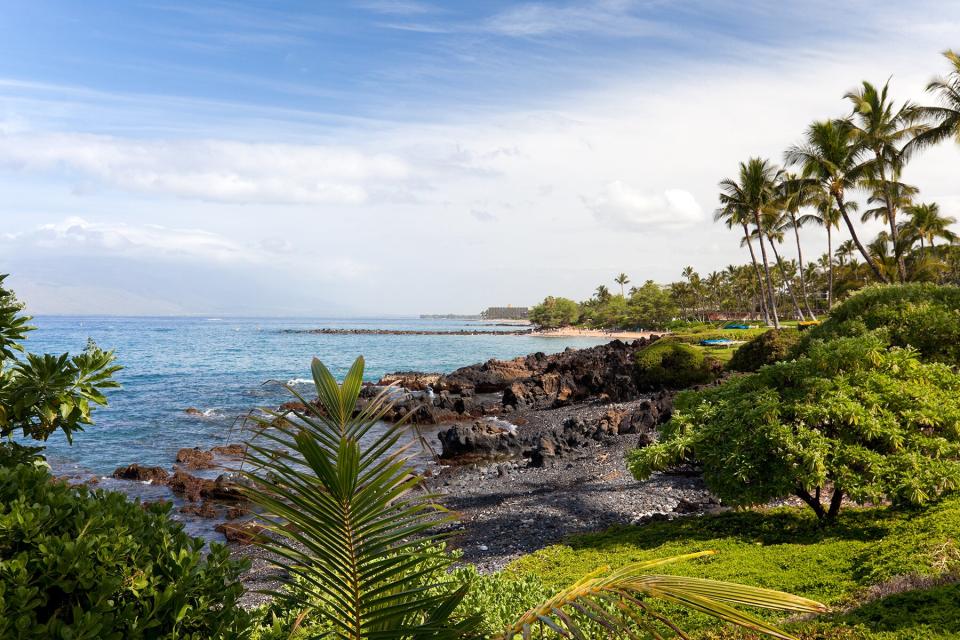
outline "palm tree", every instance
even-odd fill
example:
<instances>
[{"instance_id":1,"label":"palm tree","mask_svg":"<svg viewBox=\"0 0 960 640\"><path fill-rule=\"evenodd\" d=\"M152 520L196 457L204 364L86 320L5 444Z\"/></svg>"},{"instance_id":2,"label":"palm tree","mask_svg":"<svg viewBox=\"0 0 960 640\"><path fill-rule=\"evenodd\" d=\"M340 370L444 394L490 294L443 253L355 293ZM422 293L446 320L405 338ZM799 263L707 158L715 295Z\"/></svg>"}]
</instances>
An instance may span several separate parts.
<instances>
[{"instance_id":1,"label":"palm tree","mask_svg":"<svg viewBox=\"0 0 960 640\"><path fill-rule=\"evenodd\" d=\"M602 302L608 300L611 295L608 288L604 285L599 285L595 290L595 295L598 300Z\"/></svg>"},{"instance_id":2,"label":"palm tree","mask_svg":"<svg viewBox=\"0 0 960 640\"><path fill-rule=\"evenodd\" d=\"M801 208L812 203L817 186L814 181L802 179L793 174L784 173L779 184L781 202L788 219L784 221L783 230L792 230L795 238L799 268L798 270L804 306L809 316L814 320L815 316L810 307L804 265L802 250L799 234L799 230L803 223L799 212Z\"/></svg>"},{"instance_id":3,"label":"palm tree","mask_svg":"<svg viewBox=\"0 0 960 640\"><path fill-rule=\"evenodd\" d=\"M827 289L827 301L828 309L832 308L834 285L834 265L832 243L832 229L839 229L840 213L834 203L832 196L820 186L811 194L810 203L814 209L815 213L810 213L800 217L798 221L799 225L813 223L825 228L827 237L828 284ZM852 203L848 203L848 209Z\"/></svg>"},{"instance_id":4,"label":"palm tree","mask_svg":"<svg viewBox=\"0 0 960 640\"><path fill-rule=\"evenodd\" d=\"M480 615L460 615L455 612L471 585L458 586L447 570L455 559L434 543L443 536L435 527L454 518L434 504L435 497L422 491L422 479L411 467L406 426L381 422L393 408L389 388L363 407L357 405L363 381L364 360L358 357L341 385L318 359L311 368L318 399L314 404L288 386L304 408L280 413L267 411L265 417L254 419L258 426L255 438L248 443L247 459L254 467L243 474L252 484L242 490L262 511L258 516L272 535L257 538L281 569L293 577L286 591L274 594L302 609L291 629L283 630L292 637L309 616L325 636L341 640L463 640L480 637ZM635 637L638 629L660 638L664 632L686 637L676 624L652 606L654 600L673 603L776 638L791 638L773 626L735 607L739 605L776 610L815 613L827 610L821 603L781 592L691 577L649 574L649 569L716 553L706 551L637 563L612 571L601 568L518 617L498 638L530 637L534 625L548 626L568 638L605 637Z\"/></svg>"},{"instance_id":5,"label":"palm tree","mask_svg":"<svg viewBox=\"0 0 960 640\"><path fill-rule=\"evenodd\" d=\"M775 210L770 210L764 214L763 220L764 226L762 230L773 251L780 275L787 288L788 293L794 306L795 317L803 322L806 318L800 307L793 283L792 270L788 271L784 262L777 249L777 245L783 243L785 235L784 231L790 224L789 218L783 211Z\"/></svg>"},{"instance_id":6,"label":"palm tree","mask_svg":"<svg viewBox=\"0 0 960 640\"><path fill-rule=\"evenodd\" d=\"M948 228L957 222L956 218L948 216L941 216L938 204L934 203L926 203L909 206L905 210L910 217L906 227L915 232L921 244L922 249L928 244L933 247L935 238L940 238L952 242L957 241L957 235Z\"/></svg>"},{"instance_id":7,"label":"palm tree","mask_svg":"<svg viewBox=\"0 0 960 640\"><path fill-rule=\"evenodd\" d=\"M725 179L720 182L720 201L723 206L740 207L749 213L758 232L763 229L762 214L776 198L775 186L780 170L767 160L756 157L740 164L739 180ZM757 236L761 250L762 262L766 282L767 300L774 328L780 327L765 245L761 231Z\"/></svg>"},{"instance_id":8,"label":"palm tree","mask_svg":"<svg viewBox=\"0 0 960 640\"><path fill-rule=\"evenodd\" d=\"M845 197L846 191L856 187L862 175L860 162L864 147L855 143L852 126L847 120L836 120L816 121L808 127L805 144L791 146L784 155L788 164L801 166L804 177L816 179L833 197L855 245L876 277L886 283L890 280L882 272L858 237L850 216Z\"/></svg>"},{"instance_id":9,"label":"palm tree","mask_svg":"<svg viewBox=\"0 0 960 640\"><path fill-rule=\"evenodd\" d=\"M953 67L947 76L934 78L926 87L927 92L935 94L939 102L938 106L925 106L920 108L920 112L930 123L930 127L921 133L911 142L911 146L926 147L951 138L960 144L960 54L948 49L943 54Z\"/></svg>"},{"instance_id":10,"label":"palm tree","mask_svg":"<svg viewBox=\"0 0 960 640\"><path fill-rule=\"evenodd\" d=\"M749 214L746 209L740 206L729 205L715 210L714 221L723 221L729 229L737 225L741 226L744 236L742 242L748 247L758 287L761 310L765 324L770 325L770 318L765 295L762 293L765 289L761 272L753 247L749 227Z\"/></svg>"},{"instance_id":11,"label":"palm tree","mask_svg":"<svg viewBox=\"0 0 960 640\"><path fill-rule=\"evenodd\" d=\"M897 202L888 179L897 180L908 157L902 150L907 142L922 132L926 128L918 124L921 112L907 101L896 110L888 95L889 81L879 90L870 83L865 81L858 90L849 92L844 96L853 104L853 111L849 120L853 142L867 149L874 155L863 162L860 169L864 184L874 189L885 209L883 217L888 224L891 239L894 246L898 246L898 233L896 221ZM901 282L906 280L905 264L902 255L897 255L897 271Z\"/></svg>"},{"instance_id":12,"label":"palm tree","mask_svg":"<svg viewBox=\"0 0 960 640\"><path fill-rule=\"evenodd\" d=\"M625 295L624 294L624 286L631 281L626 274L621 272L614 280L614 282L620 285L621 291L621 296Z\"/></svg>"}]
</instances>

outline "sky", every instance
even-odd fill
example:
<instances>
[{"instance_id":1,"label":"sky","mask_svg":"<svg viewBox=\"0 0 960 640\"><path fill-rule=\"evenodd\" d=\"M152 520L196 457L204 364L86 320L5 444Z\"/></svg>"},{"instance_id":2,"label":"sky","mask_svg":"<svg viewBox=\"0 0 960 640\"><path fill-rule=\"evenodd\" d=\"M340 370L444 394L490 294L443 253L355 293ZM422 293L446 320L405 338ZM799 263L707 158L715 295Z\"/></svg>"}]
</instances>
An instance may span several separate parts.
<instances>
[{"instance_id":1,"label":"sky","mask_svg":"<svg viewBox=\"0 0 960 640\"><path fill-rule=\"evenodd\" d=\"M948 70L940 51L960 48L960 1L857 1L595 0L544 2L380 0L238 2L189 0L105 1L0 0L0 270L32 313L147 315L293 315L326 316L477 312L488 306L533 304L550 294L582 299L623 270L635 282L676 280L687 264L703 273L748 261L735 234L712 222L718 183L752 155L779 161L812 120L846 115L845 93L862 81L890 82L893 99L930 103L924 84ZM948 214L960 217L960 145L942 145L912 160L903 177ZM808 257L825 251L822 234L805 229L803 238Z\"/></svg>"}]
</instances>

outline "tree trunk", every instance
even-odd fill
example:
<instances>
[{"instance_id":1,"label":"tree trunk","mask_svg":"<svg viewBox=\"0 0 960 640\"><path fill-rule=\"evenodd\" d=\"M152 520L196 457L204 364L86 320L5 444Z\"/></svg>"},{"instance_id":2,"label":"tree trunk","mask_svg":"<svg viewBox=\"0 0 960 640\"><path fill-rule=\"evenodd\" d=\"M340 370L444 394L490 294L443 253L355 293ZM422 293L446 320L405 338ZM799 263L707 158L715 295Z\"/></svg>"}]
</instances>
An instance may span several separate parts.
<instances>
[{"instance_id":1,"label":"tree trunk","mask_svg":"<svg viewBox=\"0 0 960 640\"><path fill-rule=\"evenodd\" d=\"M795 494L813 509L819 521L823 521L826 517L826 513L821 503L818 498L813 496L802 487L795 488Z\"/></svg>"},{"instance_id":2,"label":"tree trunk","mask_svg":"<svg viewBox=\"0 0 960 640\"><path fill-rule=\"evenodd\" d=\"M774 253L776 261L783 279L787 285L787 289L792 301L797 319L801 321L805 321L805 317L798 302L793 285L792 279L787 277L783 262L777 250L774 239L768 236L768 240Z\"/></svg>"},{"instance_id":3,"label":"tree trunk","mask_svg":"<svg viewBox=\"0 0 960 640\"><path fill-rule=\"evenodd\" d=\"M861 242L849 217L843 198L839 193L835 193L834 196L841 214L847 226L852 239L868 265L878 279L884 283L889 284L889 280L886 276L880 269Z\"/></svg>"},{"instance_id":4,"label":"tree trunk","mask_svg":"<svg viewBox=\"0 0 960 640\"><path fill-rule=\"evenodd\" d=\"M841 507L843 496L844 494L842 489L835 486L833 492L828 512L826 517L828 521L834 521Z\"/></svg>"},{"instance_id":5,"label":"tree trunk","mask_svg":"<svg viewBox=\"0 0 960 640\"><path fill-rule=\"evenodd\" d=\"M758 241L760 245L762 259L766 282L769 308L773 323L774 328L780 329L780 325L776 307L776 303L768 262L765 245L763 238L763 228L759 210L754 210L754 218L758 233Z\"/></svg>"},{"instance_id":6,"label":"tree trunk","mask_svg":"<svg viewBox=\"0 0 960 640\"><path fill-rule=\"evenodd\" d=\"M762 276L759 267L753 248L748 227L745 222L742 224L747 244L757 279L758 291L760 295L761 309L765 324L770 325L770 318L767 305L765 298Z\"/></svg>"},{"instance_id":7,"label":"tree trunk","mask_svg":"<svg viewBox=\"0 0 960 640\"><path fill-rule=\"evenodd\" d=\"M799 271L799 275L801 287L801 292L805 308L812 321L817 317L810 307L804 272L804 266L798 228L796 222L795 214L791 212L791 219L793 223L793 227L795 234L798 255Z\"/></svg>"},{"instance_id":8,"label":"tree trunk","mask_svg":"<svg viewBox=\"0 0 960 640\"><path fill-rule=\"evenodd\" d=\"M884 190L888 221L890 227L891 237L896 258L899 278L901 283L906 282L906 272L905 261L900 251L898 233L899 233L896 223L896 210L893 205L888 182L885 176L885 170L883 166L882 157L879 152L875 152L880 169L880 175Z\"/></svg>"},{"instance_id":9,"label":"tree trunk","mask_svg":"<svg viewBox=\"0 0 960 640\"><path fill-rule=\"evenodd\" d=\"M828 311L832 308L834 285L834 260L832 252L832 235L831 226L828 220L827 227L828 257Z\"/></svg>"}]
</instances>

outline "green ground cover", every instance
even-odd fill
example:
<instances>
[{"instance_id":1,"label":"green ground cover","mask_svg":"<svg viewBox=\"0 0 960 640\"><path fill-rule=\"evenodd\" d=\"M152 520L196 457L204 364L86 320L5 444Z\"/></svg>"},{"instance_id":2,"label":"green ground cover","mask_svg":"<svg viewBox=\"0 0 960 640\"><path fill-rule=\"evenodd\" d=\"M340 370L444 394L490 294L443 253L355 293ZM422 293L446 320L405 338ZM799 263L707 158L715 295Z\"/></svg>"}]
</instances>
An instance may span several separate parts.
<instances>
[{"instance_id":1,"label":"green ground cover","mask_svg":"<svg viewBox=\"0 0 960 640\"><path fill-rule=\"evenodd\" d=\"M618 566L637 561L710 549L718 551L716 556L692 563L673 565L663 572L725 580L778 589L823 601L839 612L818 621L788 623L789 628L810 638L866 638L880 640L905 640L909 638L960 639L960 586L950 584L890 595L880 600L869 596L871 586L881 593L895 590L897 576L915 576L918 582L960 570L960 498L951 498L922 511L896 511L886 508L852 508L842 512L835 526L823 529L806 509L786 508L764 511L735 512L613 529L602 533L580 536L519 559L503 570L505 575L526 580L535 577L549 589L559 587L600 566ZM718 625L702 616L678 609L669 611L683 628L704 634ZM836 635L842 627L858 625L855 636ZM719 637L752 637L724 632Z\"/></svg>"}]
</instances>

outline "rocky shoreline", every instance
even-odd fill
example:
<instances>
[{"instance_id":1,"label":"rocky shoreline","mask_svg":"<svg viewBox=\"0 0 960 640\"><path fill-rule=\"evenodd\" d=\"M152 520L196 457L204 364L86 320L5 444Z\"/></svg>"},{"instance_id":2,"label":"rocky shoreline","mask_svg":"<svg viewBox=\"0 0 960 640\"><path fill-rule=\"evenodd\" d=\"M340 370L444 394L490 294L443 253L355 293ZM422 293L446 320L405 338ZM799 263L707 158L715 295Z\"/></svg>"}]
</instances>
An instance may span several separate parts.
<instances>
[{"instance_id":1,"label":"rocky shoreline","mask_svg":"<svg viewBox=\"0 0 960 640\"><path fill-rule=\"evenodd\" d=\"M476 564L482 570L496 570L518 556L560 541L572 534L719 509L696 474L660 474L644 482L635 481L624 466L624 453L656 439L656 427L671 416L673 393L639 387L634 377L634 353L658 338L650 337L628 343L617 341L585 349L571 349L552 355L538 353L506 361L492 360L446 374L407 372L389 374L361 389L361 405L382 393L393 394L396 405L387 420L405 419L417 425L431 425L435 433L431 437L438 446L435 464L427 466L424 488L440 495L442 503L460 516L451 530L451 545L462 550L464 561ZM250 590L273 586L280 577L258 548L247 545L259 529L250 520L236 485L243 479L228 470L244 456L241 444L207 450L181 449L172 473L163 468L132 465L116 469L114 477L166 486L176 495L180 513L221 522L214 529L224 534L235 553L254 560L246 581ZM280 411L306 411L303 404L287 403ZM248 593L250 605L262 601L255 593Z\"/></svg>"},{"instance_id":2,"label":"rocky shoreline","mask_svg":"<svg viewBox=\"0 0 960 640\"><path fill-rule=\"evenodd\" d=\"M466 336L489 335L528 335L533 333L533 329L504 330L503 331L489 330L403 330L377 329L347 328L318 328L316 329L283 329L280 333L330 335L367 335L418 336Z\"/></svg>"}]
</instances>

